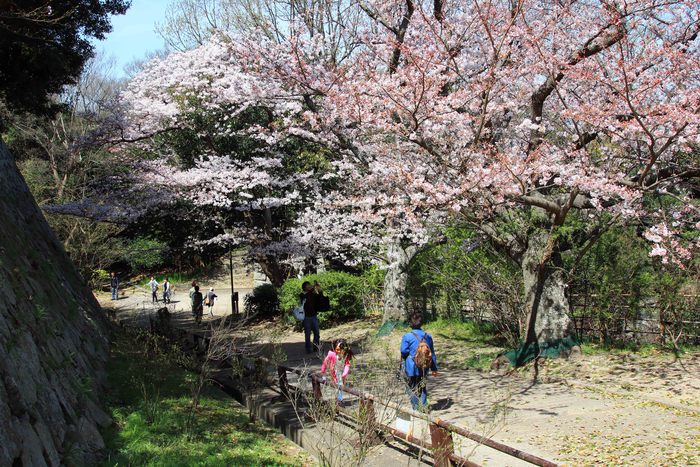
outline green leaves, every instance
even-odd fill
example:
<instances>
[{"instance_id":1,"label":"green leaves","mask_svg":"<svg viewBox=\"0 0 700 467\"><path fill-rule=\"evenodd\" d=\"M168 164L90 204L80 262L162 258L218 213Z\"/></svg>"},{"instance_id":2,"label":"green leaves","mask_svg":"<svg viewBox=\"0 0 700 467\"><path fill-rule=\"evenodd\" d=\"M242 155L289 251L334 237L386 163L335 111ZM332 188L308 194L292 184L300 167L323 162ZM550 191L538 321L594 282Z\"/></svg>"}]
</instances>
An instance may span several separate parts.
<instances>
[{"instance_id":1,"label":"green leaves","mask_svg":"<svg viewBox=\"0 0 700 467\"><path fill-rule=\"evenodd\" d=\"M305 281L313 282L318 281L321 285L324 295L330 299L330 310L318 313L319 322L321 326L331 323L335 323L348 320L362 318L367 310L366 304L370 304L379 287L383 280L383 275L371 269L367 274L359 276L343 272L328 272L304 276L300 279L295 278L286 280L280 290L280 302L283 312L288 313L299 304L299 296L302 291L301 284Z\"/></svg>"}]
</instances>

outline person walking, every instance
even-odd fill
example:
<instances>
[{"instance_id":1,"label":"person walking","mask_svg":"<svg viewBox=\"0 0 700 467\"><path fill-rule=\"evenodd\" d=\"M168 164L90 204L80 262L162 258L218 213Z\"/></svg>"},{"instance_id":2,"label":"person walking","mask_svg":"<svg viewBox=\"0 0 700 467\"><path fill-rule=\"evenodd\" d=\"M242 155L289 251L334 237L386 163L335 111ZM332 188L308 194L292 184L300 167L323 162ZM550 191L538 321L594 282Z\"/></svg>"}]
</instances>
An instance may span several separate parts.
<instances>
[{"instance_id":1,"label":"person walking","mask_svg":"<svg viewBox=\"0 0 700 467\"><path fill-rule=\"evenodd\" d=\"M190 287L189 292L190 306L193 306L193 295L195 291L195 288L198 284L199 283L195 280L193 280L191 284L191 289Z\"/></svg>"},{"instance_id":2,"label":"person walking","mask_svg":"<svg viewBox=\"0 0 700 467\"><path fill-rule=\"evenodd\" d=\"M208 290L207 296L205 300L205 304L208 308L209 313L213 318L213 312L212 310L217 296L214 292L214 288L213 287Z\"/></svg>"},{"instance_id":3,"label":"person walking","mask_svg":"<svg viewBox=\"0 0 700 467\"><path fill-rule=\"evenodd\" d=\"M192 299L192 313L196 323L199 324L201 323L203 311L203 295L199 290L199 286L195 284Z\"/></svg>"},{"instance_id":4,"label":"person walking","mask_svg":"<svg viewBox=\"0 0 700 467\"><path fill-rule=\"evenodd\" d=\"M411 404L414 410L426 411L428 409L427 402L428 393L427 388L427 371L432 370L432 376L438 376L438 369L432 336L421 329L422 323L422 314L417 312L410 315L409 322L412 330L403 336L400 350L409 391Z\"/></svg>"},{"instance_id":5,"label":"person walking","mask_svg":"<svg viewBox=\"0 0 700 467\"><path fill-rule=\"evenodd\" d=\"M320 334L319 324L317 314L320 311L326 311L330 308L328 298L324 296L319 283L312 284L305 280L302 285L303 292L300 295L300 299L304 304L304 315L303 324L305 336L305 348L307 354L311 353L319 348ZM311 334L313 331L313 347L312 349Z\"/></svg>"},{"instance_id":6,"label":"person walking","mask_svg":"<svg viewBox=\"0 0 700 467\"><path fill-rule=\"evenodd\" d=\"M159 287L158 283L152 275L150 283L148 285L150 286L152 294L152 303L158 303L158 299L157 292Z\"/></svg>"},{"instance_id":7,"label":"person walking","mask_svg":"<svg viewBox=\"0 0 700 467\"><path fill-rule=\"evenodd\" d=\"M119 280L115 272L112 272L111 275L110 282L111 296L111 300L118 300L118 292Z\"/></svg>"},{"instance_id":8,"label":"person walking","mask_svg":"<svg viewBox=\"0 0 700 467\"><path fill-rule=\"evenodd\" d=\"M168 278L166 277L163 284L163 303L165 304L170 304L171 285Z\"/></svg>"},{"instance_id":9,"label":"person walking","mask_svg":"<svg viewBox=\"0 0 700 467\"><path fill-rule=\"evenodd\" d=\"M346 378L349 374L351 362L353 355L352 351L346 339L341 338L333 341L330 349L324 360L320 371L324 379L327 371L330 373L332 382L339 385L345 385ZM342 403L343 398L342 391L338 387L337 394L338 406Z\"/></svg>"}]
</instances>

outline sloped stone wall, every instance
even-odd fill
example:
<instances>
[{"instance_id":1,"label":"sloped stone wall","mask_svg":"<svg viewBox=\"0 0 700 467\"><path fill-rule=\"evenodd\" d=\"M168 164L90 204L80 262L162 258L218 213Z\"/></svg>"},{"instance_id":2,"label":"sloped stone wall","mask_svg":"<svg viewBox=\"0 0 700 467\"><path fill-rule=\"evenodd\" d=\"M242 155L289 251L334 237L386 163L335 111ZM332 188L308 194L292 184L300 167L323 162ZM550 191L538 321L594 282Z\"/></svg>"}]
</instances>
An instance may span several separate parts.
<instances>
[{"instance_id":1,"label":"sloped stone wall","mask_svg":"<svg viewBox=\"0 0 700 467\"><path fill-rule=\"evenodd\" d=\"M4 143L0 140L0 466L23 465L30 466L53 465L93 465L104 443L98 429L112 422L99 406L101 390L105 382L105 366L108 356L106 322L93 295L82 283L77 272L37 206Z\"/></svg>"}]
</instances>

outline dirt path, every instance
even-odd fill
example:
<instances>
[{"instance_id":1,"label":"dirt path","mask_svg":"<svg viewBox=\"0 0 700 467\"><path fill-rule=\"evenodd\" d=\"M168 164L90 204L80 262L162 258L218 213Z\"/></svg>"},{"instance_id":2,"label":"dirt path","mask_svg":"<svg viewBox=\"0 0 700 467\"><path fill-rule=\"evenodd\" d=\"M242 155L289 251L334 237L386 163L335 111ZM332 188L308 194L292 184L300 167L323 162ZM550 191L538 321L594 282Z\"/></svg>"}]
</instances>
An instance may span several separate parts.
<instances>
[{"instance_id":1,"label":"dirt path","mask_svg":"<svg viewBox=\"0 0 700 467\"><path fill-rule=\"evenodd\" d=\"M457 369L452 365L443 366L438 377L430 379L429 387L432 415L448 420L522 450L567 465L697 465L700 461L700 353L691 353L678 360L667 354L641 356L629 353L577 357L572 360L551 360L540 364L537 383L533 382L533 367L503 375L485 371ZM397 361L401 332L382 338L374 337L379 324L375 321L359 321L320 331L322 340L327 343L332 337L344 337L353 342L356 356L353 370L356 384L363 385L361 373L372 369L378 362L389 367ZM288 355L287 364L319 369L323 352L308 358L303 352L303 334L265 324L247 330L263 342L277 342ZM465 440L455 439L455 445L465 453L471 453L471 460L484 465L524 465L487 449L479 448L475 453ZM436 352L440 358L440 337L435 337Z\"/></svg>"},{"instance_id":2,"label":"dirt path","mask_svg":"<svg viewBox=\"0 0 700 467\"><path fill-rule=\"evenodd\" d=\"M118 313L136 314L142 316L145 320L149 316L153 316L158 308L163 306L162 301L156 303L152 302L150 287L146 286L132 286L119 290L119 300L112 301L108 292L96 295L103 307L114 310ZM222 258L221 264L217 265L210 277L199 279L200 289L204 295L212 286L218 297L212 310L214 318L231 314L233 303L231 296L231 283L227 258ZM243 312L245 295L251 292L253 287L253 280L252 275L238 259L234 264L234 291L238 293L238 311ZM189 300L189 290L192 284L186 283L172 285L171 302L168 309L173 313L180 313L187 314L191 312L191 306ZM212 318L205 307L205 320ZM158 290L158 300L162 300L162 290ZM162 278L158 277L159 283L162 283Z\"/></svg>"},{"instance_id":3,"label":"dirt path","mask_svg":"<svg viewBox=\"0 0 700 467\"><path fill-rule=\"evenodd\" d=\"M449 343L451 356L442 366L438 377L430 379L429 389L432 414L532 454L567 465L696 465L700 463L700 353L686 354L680 361L667 354L641 356L630 353L581 356L574 360L547 360L539 367L537 382L533 382L533 367L504 375L470 369L459 369L459 345L453 341ZM286 365L318 370L332 337L344 337L351 341L356 355L351 376L356 386L372 387L372 391L383 390L377 384L377 374L387 373L384 385L399 385L388 374L396 369L401 332L380 338L376 337L377 320L368 319L321 330L323 349L317 354L307 355L304 351L303 334L276 323L264 322L240 330L239 335L265 345L276 344L286 357ZM475 462L484 465L524 465L518 461L482 447L475 449L463 439L455 438L455 447ZM116 302L102 301L108 306L114 306L120 316L149 313L146 293L127 294L127 298ZM438 360L441 348L449 347L444 336L434 335ZM394 387L401 403L408 407L408 398ZM464 349L464 359L473 350ZM225 308L216 309L218 314L225 314ZM176 301L181 293L176 290Z\"/></svg>"}]
</instances>

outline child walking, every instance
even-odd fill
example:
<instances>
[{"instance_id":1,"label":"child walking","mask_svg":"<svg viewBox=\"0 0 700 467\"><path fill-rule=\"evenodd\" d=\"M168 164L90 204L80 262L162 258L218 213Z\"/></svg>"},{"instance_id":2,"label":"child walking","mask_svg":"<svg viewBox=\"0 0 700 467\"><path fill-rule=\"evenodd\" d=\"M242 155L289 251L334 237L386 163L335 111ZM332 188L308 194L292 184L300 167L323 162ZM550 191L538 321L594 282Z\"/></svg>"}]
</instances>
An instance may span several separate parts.
<instances>
[{"instance_id":1,"label":"child walking","mask_svg":"<svg viewBox=\"0 0 700 467\"><path fill-rule=\"evenodd\" d=\"M214 289L212 286L207 293L204 304L208 307L209 314L213 317L213 307L217 297L219 297L214 293Z\"/></svg>"},{"instance_id":2,"label":"child walking","mask_svg":"<svg viewBox=\"0 0 700 467\"><path fill-rule=\"evenodd\" d=\"M346 340L341 338L333 341L332 346L324 360L321 369L321 373L325 375L326 371L330 372L333 383L339 384L344 384L349 373L351 360L353 355L349 345ZM342 392L338 388L337 399L339 404L343 399Z\"/></svg>"}]
</instances>

